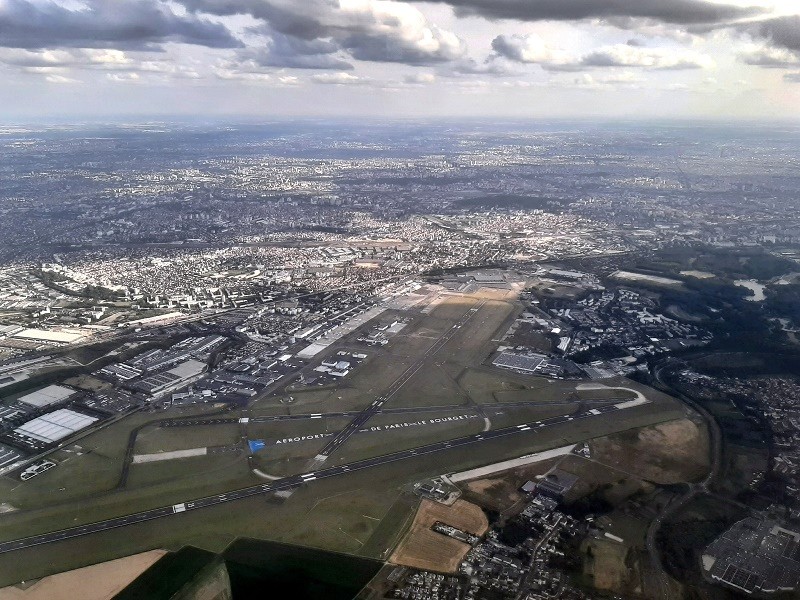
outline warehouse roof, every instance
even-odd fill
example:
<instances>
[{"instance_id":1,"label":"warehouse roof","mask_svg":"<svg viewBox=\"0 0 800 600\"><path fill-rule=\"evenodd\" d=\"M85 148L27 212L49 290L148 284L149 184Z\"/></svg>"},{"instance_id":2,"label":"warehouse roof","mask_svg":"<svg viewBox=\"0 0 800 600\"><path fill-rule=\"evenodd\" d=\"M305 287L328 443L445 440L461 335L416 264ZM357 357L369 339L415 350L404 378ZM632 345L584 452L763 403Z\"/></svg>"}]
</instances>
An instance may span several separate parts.
<instances>
[{"instance_id":1,"label":"warehouse roof","mask_svg":"<svg viewBox=\"0 0 800 600\"><path fill-rule=\"evenodd\" d=\"M38 407L42 407L62 401L75 394L74 390L58 385L51 385L44 388L21 397L19 401L31 406Z\"/></svg>"},{"instance_id":2,"label":"warehouse roof","mask_svg":"<svg viewBox=\"0 0 800 600\"><path fill-rule=\"evenodd\" d=\"M32 420L17 428L14 432L48 443L55 442L91 425L99 419L67 409L61 409Z\"/></svg>"}]
</instances>

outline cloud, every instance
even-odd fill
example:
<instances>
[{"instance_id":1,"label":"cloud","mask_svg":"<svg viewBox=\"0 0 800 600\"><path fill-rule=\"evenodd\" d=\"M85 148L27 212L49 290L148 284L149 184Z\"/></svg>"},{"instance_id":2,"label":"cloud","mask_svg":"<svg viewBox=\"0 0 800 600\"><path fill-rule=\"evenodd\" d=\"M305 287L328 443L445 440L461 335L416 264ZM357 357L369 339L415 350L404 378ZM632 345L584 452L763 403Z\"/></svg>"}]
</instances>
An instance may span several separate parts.
<instances>
[{"instance_id":1,"label":"cloud","mask_svg":"<svg viewBox=\"0 0 800 600\"><path fill-rule=\"evenodd\" d=\"M107 73L106 75L107 79L114 82L125 83L134 83L139 82L141 78L138 73L134 72L126 72L124 73Z\"/></svg>"},{"instance_id":2,"label":"cloud","mask_svg":"<svg viewBox=\"0 0 800 600\"><path fill-rule=\"evenodd\" d=\"M763 47L739 54L740 60L746 64L756 66L768 68L790 68L800 66L800 52L795 52L782 48L777 48Z\"/></svg>"},{"instance_id":3,"label":"cloud","mask_svg":"<svg viewBox=\"0 0 800 600\"><path fill-rule=\"evenodd\" d=\"M12 48L0 48L0 63L27 69L38 68L67 68L71 67L98 68L104 68L129 67L133 62L123 51L108 49L66 49L44 50L32 50Z\"/></svg>"},{"instance_id":4,"label":"cloud","mask_svg":"<svg viewBox=\"0 0 800 600\"><path fill-rule=\"evenodd\" d=\"M370 80L344 72L338 72L336 73L324 73L316 74L311 77L311 81L318 84L339 85L362 85L370 83Z\"/></svg>"},{"instance_id":5,"label":"cloud","mask_svg":"<svg viewBox=\"0 0 800 600\"><path fill-rule=\"evenodd\" d=\"M353 65L344 59L338 45L330 40L316 39L306 40L271 31L265 46L243 49L237 53L237 59L245 65L249 63L257 70L262 67L310 69L353 70Z\"/></svg>"},{"instance_id":6,"label":"cloud","mask_svg":"<svg viewBox=\"0 0 800 600\"><path fill-rule=\"evenodd\" d=\"M489 19L510 19L526 21L574 21L586 19L635 19L680 25L720 23L757 15L765 11L759 7L744 7L701 0L432 0L437 2L449 4L459 16L479 16Z\"/></svg>"},{"instance_id":7,"label":"cloud","mask_svg":"<svg viewBox=\"0 0 800 600\"><path fill-rule=\"evenodd\" d=\"M573 61L571 57L562 52L552 49L538 36L534 34L524 36L518 35L500 35L494 38L491 45L496 54L515 62L537 64L567 63Z\"/></svg>"},{"instance_id":8,"label":"cloud","mask_svg":"<svg viewBox=\"0 0 800 600\"><path fill-rule=\"evenodd\" d=\"M133 59L123 51L110 49L94 49L88 48L80 49L32 50L0 47L0 63L16 68L27 73L46 75L59 74L65 81L58 82L76 82L65 76L75 70L92 71L105 71L119 73L122 78L146 73L173 79L200 79L201 75L191 67L176 62L168 58L161 58L163 53L155 54L159 59ZM48 76L48 80L57 81Z\"/></svg>"},{"instance_id":9,"label":"cloud","mask_svg":"<svg viewBox=\"0 0 800 600\"><path fill-rule=\"evenodd\" d=\"M45 76L45 80L50 83L61 84L69 84L80 83L80 81L75 79L56 74L55 74Z\"/></svg>"},{"instance_id":10,"label":"cloud","mask_svg":"<svg viewBox=\"0 0 800 600\"><path fill-rule=\"evenodd\" d=\"M788 82L793 83L800 83L800 72L794 72L792 73L788 73L784 74L783 79Z\"/></svg>"},{"instance_id":11,"label":"cloud","mask_svg":"<svg viewBox=\"0 0 800 600\"><path fill-rule=\"evenodd\" d=\"M435 75L431 73L413 73L404 77L403 82L409 85L424 85L434 83L436 79Z\"/></svg>"},{"instance_id":12,"label":"cloud","mask_svg":"<svg viewBox=\"0 0 800 600\"><path fill-rule=\"evenodd\" d=\"M265 72L260 72L239 70L234 67L229 67L224 64L213 68L214 76L221 80L227 81L231 81L268 82L274 81L272 75Z\"/></svg>"},{"instance_id":13,"label":"cloud","mask_svg":"<svg viewBox=\"0 0 800 600\"><path fill-rule=\"evenodd\" d=\"M440 72L445 76L461 75L479 75L502 76L516 75L520 73L519 69L515 69L508 61L503 60L502 56L498 61L498 54L483 62L479 62L471 58L467 58L456 61Z\"/></svg>"},{"instance_id":14,"label":"cloud","mask_svg":"<svg viewBox=\"0 0 800 600\"><path fill-rule=\"evenodd\" d=\"M417 8L405 3L387 0L230 0L178 0L190 10L222 16L231 15L249 15L266 23L270 30L284 36L283 41L273 34L271 44L283 45L280 50L294 50L298 56L306 56L302 42L331 44L354 59L377 62L393 62L414 65L427 65L450 61L463 56L466 50L464 43L454 34L431 24ZM279 53L284 62L291 56L290 52ZM334 47L330 52L316 53L320 55L334 54Z\"/></svg>"},{"instance_id":15,"label":"cloud","mask_svg":"<svg viewBox=\"0 0 800 600\"><path fill-rule=\"evenodd\" d=\"M492 41L492 48L496 55L515 62L529 64L537 64L549 71L576 71L597 68L621 67L660 70L675 70L713 68L716 63L708 56L680 49L646 48L629 44L619 44L600 48L581 56L573 56L563 51L549 47L542 39L535 35L499 35Z\"/></svg>"},{"instance_id":16,"label":"cloud","mask_svg":"<svg viewBox=\"0 0 800 600\"><path fill-rule=\"evenodd\" d=\"M747 34L754 38L766 40L773 46L793 51L800 52L800 15L790 15L738 24L734 27L738 31Z\"/></svg>"},{"instance_id":17,"label":"cloud","mask_svg":"<svg viewBox=\"0 0 800 600\"><path fill-rule=\"evenodd\" d=\"M48 0L0 0L0 46L25 49L66 48L158 49L159 45L168 42L175 42L200 45L216 48L230 48L242 45L225 26L190 14L179 15L171 10L166 3L155 0L92 0L82 8L70 9Z\"/></svg>"},{"instance_id":18,"label":"cloud","mask_svg":"<svg viewBox=\"0 0 800 600\"><path fill-rule=\"evenodd\" d=\"M624 44L619 44L592 51L580 59L580 65L587 67L622 67L645 68L659 70L707 69L715 66L714 60L705 55L683 50L638 48Z\"/></svg>"},{"instance_id":19,"label":"cloud","mask_svg":"<svg viewBox=\"0 0 800 600\"><path fill-rule=\"evenodd\" d=\"M587 73L583 73L568 81L568 85L584 89L595 90L612 90L619 87L632 88L639 88L647 81L632 72L623 72L617 74L601 76ZM556 84L560 81L556 79Z\"/></svg>"}]
</instances>

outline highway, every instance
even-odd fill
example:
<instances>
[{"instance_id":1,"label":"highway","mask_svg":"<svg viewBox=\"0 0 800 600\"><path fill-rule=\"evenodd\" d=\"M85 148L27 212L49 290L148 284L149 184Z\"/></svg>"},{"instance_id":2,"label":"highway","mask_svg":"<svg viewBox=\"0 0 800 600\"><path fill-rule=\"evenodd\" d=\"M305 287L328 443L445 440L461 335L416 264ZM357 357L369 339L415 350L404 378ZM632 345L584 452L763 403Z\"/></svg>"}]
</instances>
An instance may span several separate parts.
<instances>
[{"instance_id":1,"label":"highway","mask_svg":"<svg viewBox=\"0 0 800 600\"><path fill-rule=\"evenodd\" d=\"M478 306L471 308L427 350L391 384L383 395L377 398L366 408L357 414L344 429L334 436L318 454L315 461L322 463L353 435L358 431L376 414L381 411L383 405L399 392L402 388L422 367L426 365L429 361L479 310L486 302L481 302Z\"/></svg>"},{"instance_id":2,"label":"highway","mask_svg":"<svg viewBox=\"0 0 800 600\"><path fill-rule=\"evenodd\" d=\"M542 429L579 420L588 419L621 409L616 405L595 408L569 416L557 416L530 423L522 424L425 445L416 448L399 451L342 465L330 467L303 474L281 478L271 482L239 489L216 495L187 501L173 505L142 511L102 521L77 526L52 532L0 543L0 554L110 530L189 511L210 507L254 496L297 488L317 480L343 476L353 472L425 455L432 454L504 437L523 433L534 434Z\"/></svg>"}]
</instances>

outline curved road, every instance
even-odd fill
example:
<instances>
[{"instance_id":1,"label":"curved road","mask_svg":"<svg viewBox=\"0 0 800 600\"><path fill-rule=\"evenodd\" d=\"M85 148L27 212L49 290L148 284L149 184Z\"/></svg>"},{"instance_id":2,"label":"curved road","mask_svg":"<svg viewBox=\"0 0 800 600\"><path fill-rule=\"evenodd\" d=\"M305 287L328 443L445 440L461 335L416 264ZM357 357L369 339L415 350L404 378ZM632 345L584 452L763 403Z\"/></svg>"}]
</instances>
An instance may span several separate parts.
<instances>
[{"instance_id":1,"label":"curved road","mask_svg":"<svg viewBox=\"0 0 800 600\"><path fill-rule=\"evenodd\" d=\"M669 599L670 579L665 570L657 546L656 540L657 534L663 522L699 495L708 493L710 485L716 480L720 473L722 454L722 434L718 424L712 415L694 400L675 390L663 380L662 373L665 369L671 368L678 365L672 358L668 358L653 367L653 376L658 388L677 397L702 417L706 423L708 428L710 441L710 470L702 482L695 484L687 484L688 490L681 497L665 506L648 527L646 538L646 544L651 563L657 573L661 598Z\"/></svg>"}]
</instances>

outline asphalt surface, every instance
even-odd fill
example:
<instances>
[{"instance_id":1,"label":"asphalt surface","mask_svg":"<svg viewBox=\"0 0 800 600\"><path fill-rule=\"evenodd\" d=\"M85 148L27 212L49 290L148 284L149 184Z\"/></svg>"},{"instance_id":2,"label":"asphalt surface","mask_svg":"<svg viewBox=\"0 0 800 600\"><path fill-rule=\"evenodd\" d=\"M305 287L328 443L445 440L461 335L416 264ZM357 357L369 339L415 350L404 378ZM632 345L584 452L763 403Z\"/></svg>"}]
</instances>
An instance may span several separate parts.
<instances>
[{"instance_id":1,"label":"asphalt surface","mask_svg":"<svg viewBox=\"0 0 800 600\"><path fill-rule=\"evenodd\" d=\"M358 461L344 465L334 466L303 474L286 477L267 483L231 491L221 494L187 501L178 504L152 509L110 519L10 541L0 543L0 553L5 553L127 526L193 510L197 510L259 495L297 488L317 480L343 476L351 472L375 467L424 455L432 454L508 436L524 433L535 433L539 430L561 424L590 418L619 410L615 405L592 409L569 416L557 416L530 423L513 426L434 443Z\"/></svg>"},{"instance_id":2,"label":"asphalt surface","mask_svg":"<svg viewBox=\"0 0 800 600\"><path fill-rule=\"evenodd\" d=\"M522 401L499 403L468 405L460 404L417 407L382 408L376 413L385 414L404 414L433 413L446 411L461 410L468 412L477 412L481 410L490 414L498 414L509 408L568 406L576 406L580 402L572 400L563 402L553 401ZM291 415L278 415L254 417L248 417L248 423L261 423L268 422L314 420L341 417L354 417L360 415L364 411L339 411L341 412L306 413ZM243 421L237 417L227 417L223 418L200 418L176 420L165 420L160 423L160 427L174 427L237 424ZM629 399L620 397L594 400L581 400L580 403L592 406L622 402Z\"/></svg>"}]
</instances>

